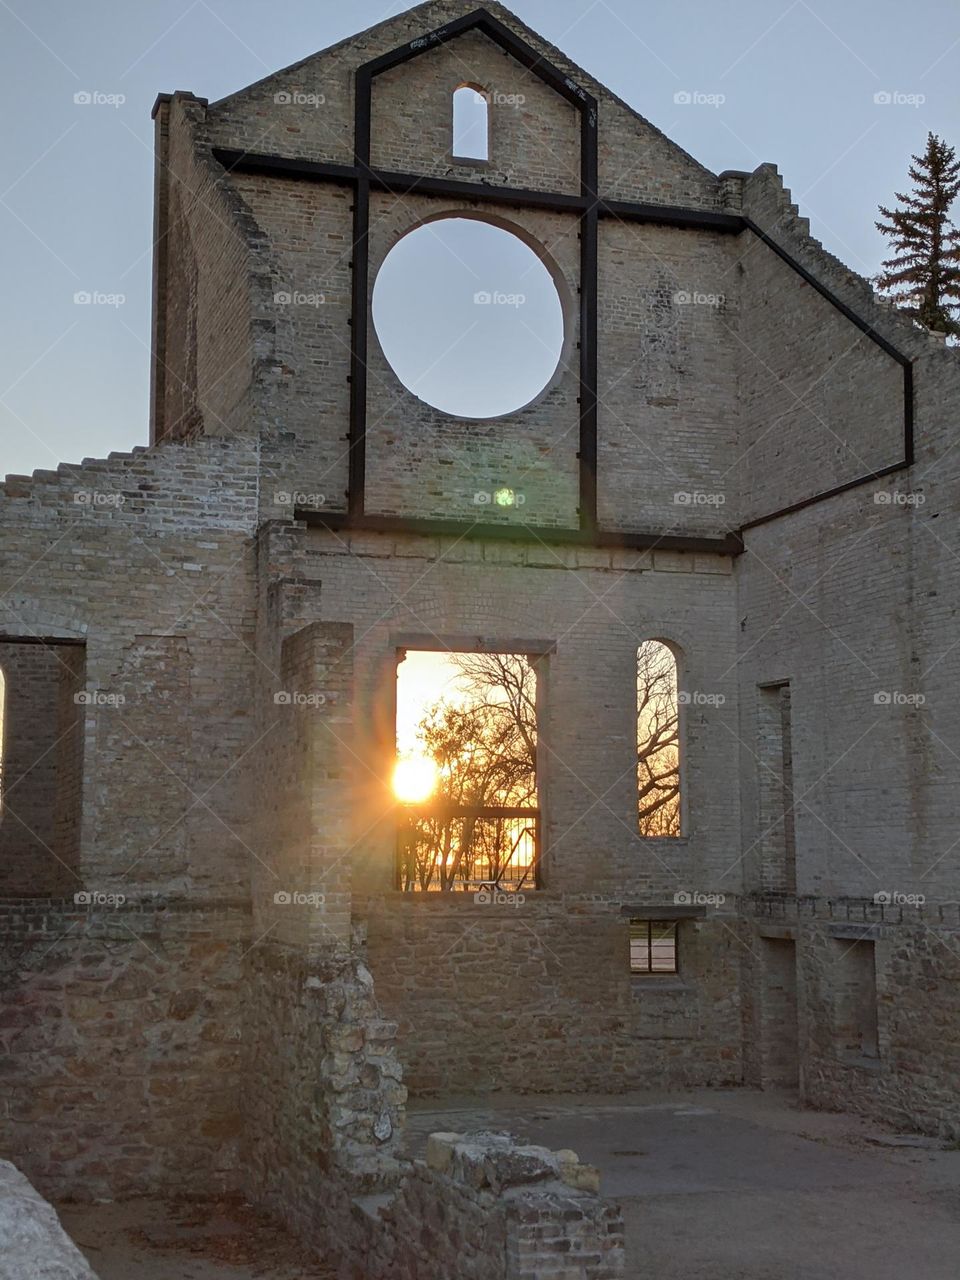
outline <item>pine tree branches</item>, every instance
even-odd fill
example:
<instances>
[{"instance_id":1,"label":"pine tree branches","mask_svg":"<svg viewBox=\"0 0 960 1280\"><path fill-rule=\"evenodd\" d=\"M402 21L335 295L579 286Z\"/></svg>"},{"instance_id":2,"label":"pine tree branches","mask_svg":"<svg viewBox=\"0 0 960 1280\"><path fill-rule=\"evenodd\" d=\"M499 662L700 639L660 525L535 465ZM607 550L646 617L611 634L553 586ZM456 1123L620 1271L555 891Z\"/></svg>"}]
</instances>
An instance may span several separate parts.
<instances>
[{"instance_id":1,"label":"pine tree branches","mask_svg":"<svg viewBox=\"0 0 960 1280\"><path fill-rule=\"evenodd\" d=\"M960 164L953 149L933 133L928 135L926 148L922 156L912 156L908 174L914 185L910 193L895 192L896 208L878 207L884 220L875 223L878 230L891 241L892 254L884 262L876 285L904 310L927 327L956 335L960 334L960 232L950 221L950 209L960 190Z\"/></svg>"}]
</instances>

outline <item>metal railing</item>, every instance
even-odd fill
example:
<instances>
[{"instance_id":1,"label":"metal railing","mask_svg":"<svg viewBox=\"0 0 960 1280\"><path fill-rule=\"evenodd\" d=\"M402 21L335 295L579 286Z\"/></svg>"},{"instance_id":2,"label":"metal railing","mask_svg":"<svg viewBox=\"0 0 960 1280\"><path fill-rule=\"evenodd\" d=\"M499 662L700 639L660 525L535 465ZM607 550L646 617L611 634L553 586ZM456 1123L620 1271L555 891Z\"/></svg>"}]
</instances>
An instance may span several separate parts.
<instances>
[{"instance_id":1,"label":"metal railing","mask_svg":"<svg viewBox=\"0 0 960 1280\"><path fill-rule=\"evenodd\" d=\"M396 888L406 892L467 892L489 887L512 892L539 888L541 855L540 808L523 806L471 806L430 804L419 806L405 806L397 829Z\"/></svg>"}]
</instances>

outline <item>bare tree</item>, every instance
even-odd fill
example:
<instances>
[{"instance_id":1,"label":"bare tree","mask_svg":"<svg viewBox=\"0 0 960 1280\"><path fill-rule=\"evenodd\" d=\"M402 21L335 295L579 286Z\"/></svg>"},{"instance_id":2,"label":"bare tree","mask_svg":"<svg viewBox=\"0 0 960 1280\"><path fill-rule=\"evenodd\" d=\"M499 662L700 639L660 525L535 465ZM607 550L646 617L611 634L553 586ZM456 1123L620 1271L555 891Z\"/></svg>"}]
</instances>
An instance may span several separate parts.
<instances>
[{"instance_id":1,"label":"bare tree","mask_svg":"<svg viewBox=\"0 0 960 1280\"><path fill-rule=\"evenodd\" d=\"M678 836L680 831L679 717L676 661L670 649L660 641L645 641L637 650L637 741L638 763L638 813L640 834L646 836Z\"/></svg>"},{"instance_id":2,"label":"bare tree","mask_svg":"<svg viewBox=\"0 0 960 1280\"><path fill-rule=\"evenodd\" d=\"M521 818L456 814L450 811L460 808L531 808L536 806L536 675L527 658L517 654L462 654L454 657L462 676L463 699L454 704L442 700L432 707L417 731L424 750L437 764L439 783L431 801L414 818L405 835L405 848L402 860L404 887L452 889L458 881L516 876L518 867L528 861L532 837L527 821Z\"/></svg>"}]
</instances>

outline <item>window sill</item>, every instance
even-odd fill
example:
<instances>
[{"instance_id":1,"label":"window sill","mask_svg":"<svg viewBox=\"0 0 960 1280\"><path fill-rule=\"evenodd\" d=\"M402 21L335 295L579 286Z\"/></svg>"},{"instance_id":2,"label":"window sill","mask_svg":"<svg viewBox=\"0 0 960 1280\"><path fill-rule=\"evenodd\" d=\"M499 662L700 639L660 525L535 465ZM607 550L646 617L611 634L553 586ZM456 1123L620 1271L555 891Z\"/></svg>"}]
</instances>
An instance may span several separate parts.
<instances>
[{"instance_id":1,"label":"window sill","mask_svg":"<svg viewBox=\"0 0 960 1280\"><path fill-rule=\"evenodd\" d=\"M372 891L368 896L388 899L395 902L448 903L466 909L471 906L481 907L491 905L504 905L476 900L475 891L443 891L439 890L417 891L406 891L393 888L379 891ZM560 896L555 893L549 894L546 890L530 887L518 890L502 890L498 892L514 896L521 895L523 901L539 900L558 901Z\"/></svg>"}]
</instances>

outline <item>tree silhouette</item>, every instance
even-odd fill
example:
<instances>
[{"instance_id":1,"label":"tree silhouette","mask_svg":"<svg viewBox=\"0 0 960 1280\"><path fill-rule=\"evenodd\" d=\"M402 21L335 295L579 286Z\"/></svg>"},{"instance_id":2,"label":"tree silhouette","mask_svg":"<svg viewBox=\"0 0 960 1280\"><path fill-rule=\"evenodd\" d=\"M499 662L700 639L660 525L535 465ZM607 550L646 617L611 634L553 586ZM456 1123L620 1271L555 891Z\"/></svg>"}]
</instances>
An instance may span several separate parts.
<instances>
[{"instance_id":1,"label":"tree silhouette","mask_svg":"<svg viewBox=\"0 0 960 1280\"><path fill-rule=\"evenodd\" d=\"M638 813L640 834L644 836L678 836L680 831L679 717L676 661L670 649L661 642L651 640L640 644L637 653L637 742L638 764Z\"/></svg>"},{"instance_id":2,"label":"tree silhouette","mask_svg":"<svg viewBox=\"0 0 960 1280\"><path fill-rule=\"evenodd\" d=\"M417 733L423 752L434 760L438 769L438 785L429 803L418 808L404 832L401 853L402 888L450 890L467 882L508 880L529 882L535 872L531 862L534 846L532 820L514 816L457 814L450 811L461 808L534 808L537 804L536 777L536 674L528 659L520 654L454 654L453 660L461 675L462 701L436 703L421 722Z\"/></svg>"}]
</instances>

